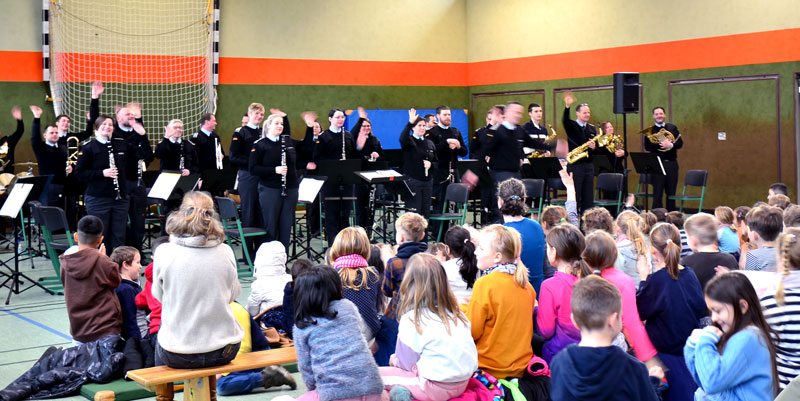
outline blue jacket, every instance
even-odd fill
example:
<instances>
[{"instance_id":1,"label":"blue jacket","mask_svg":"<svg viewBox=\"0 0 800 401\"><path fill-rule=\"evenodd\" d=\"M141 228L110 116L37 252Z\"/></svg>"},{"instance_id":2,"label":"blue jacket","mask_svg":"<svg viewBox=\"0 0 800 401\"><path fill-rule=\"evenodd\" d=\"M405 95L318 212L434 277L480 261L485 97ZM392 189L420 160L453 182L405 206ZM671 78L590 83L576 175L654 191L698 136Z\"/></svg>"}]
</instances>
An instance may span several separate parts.
<instances>
[{"instance_id":1,"label":"blue jacket","mask_svg":"<svg viewBox=\"0 0 800 401\"><path fill-rule=\"evenodd\" d=\"M750 326L733 335L726 344L721 355L717 350L718 337L706 330L695 345L689 338L684 348L684 354L687 366L699 388L695 394L695 400L717 400L768 401L773 399L771 358L764 339L757 328Z\"/></svg>"},{"instance_id":2,"label":"blue jacket","mask_svg":"<svg viewBox=\"0 0 800 401\"><path fill-rule=\"evenodd\" d=\"M122 313L122 335L124 339L133 338L141 338L141 334L137 322L137 308L135 302L136 295L142 291L138 283L127 279L123 278L119 286L114 290L119 300Z\"/></svg>"}]
</instances>

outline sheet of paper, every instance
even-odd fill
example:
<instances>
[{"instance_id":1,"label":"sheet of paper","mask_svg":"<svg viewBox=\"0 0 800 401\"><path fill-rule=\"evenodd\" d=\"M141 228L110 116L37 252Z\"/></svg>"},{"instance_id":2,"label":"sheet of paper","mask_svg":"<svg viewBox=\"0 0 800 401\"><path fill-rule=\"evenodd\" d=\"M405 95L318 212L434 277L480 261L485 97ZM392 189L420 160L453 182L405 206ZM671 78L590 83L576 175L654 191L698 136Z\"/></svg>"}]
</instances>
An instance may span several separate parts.
<instances>
[{"instance_id":1,"label":"sheet of paper","mask_svg":"<svg viewBox=\"0 0 800 401\"><path fill-rule=\"evenodd\" d=\"M13 219L17 217L18 214L34 185L30 183L17 183L12 188L11 192L0 210L0 216L8 217Z\"/></svg>"},{"instance_id":2,"label":"sheet of paper","mask_svg":"<svg viewBox=\"0 0 800 401\"><path fill-rule=\"evenodd\" d=\"M661 169L662 175L666 175L665 169L661 159L660 156L657 156L657 159L659 163Z\"/></svg>"},{"instance_id":3,"label":"sheet of paper","mask_svg":"<svg viewBox=\"0 0 800 401\"><path fill-rule=\"evenodd\" d=\"M160 173L147 196L147 197L167 200L171 194L181 175L176 173Z\"/></svg>"},{"instance_id":4,"label":"sheet of paper","mask_svg":"<svg viewBox=\"0 0 800 401\"><path fill-rule=\"evenodd\" d=\"M298 201L303 202L313 202L317 196L321 188L325 181L306 177L302 179L299 185L299 194Z\"/></svg>"}]
</instances>

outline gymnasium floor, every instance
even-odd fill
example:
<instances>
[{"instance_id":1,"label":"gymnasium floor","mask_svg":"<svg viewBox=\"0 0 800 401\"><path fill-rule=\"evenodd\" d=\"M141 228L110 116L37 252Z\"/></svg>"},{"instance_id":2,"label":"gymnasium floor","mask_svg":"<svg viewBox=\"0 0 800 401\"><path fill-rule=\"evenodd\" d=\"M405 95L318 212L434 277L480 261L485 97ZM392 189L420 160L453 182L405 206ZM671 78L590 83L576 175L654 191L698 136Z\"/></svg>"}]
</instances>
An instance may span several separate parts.
<instances>
[{"instance_id":1,"label":"gymnasium floor","mask_svg":"<svg viewBox=\"0 0 800 401\"><path fill-rule=\"evenodd\" d=\"M69 333L69 324L63 296L50 295L37 286L17 295L12 295L9 305L4 304L9 292L4 286L0 291L0 371L0 389L4 388L30 368L33 364L49 346L68 347L72 345ZM285 386L283 391L272 389L257 389L251 394L243 396L218 397L227 400L268 400L279 395L291 395L297 397L306 391L298 372L293 375L298 384L298 390L291 391ZM51 276L55 273L49 260L40 257L34 259L35 268L32 270L30 261L20 262L20 271L34 279L44 276ZM245 304L249 295L251 279L241 279L242 291L237 301ZM0 260L6 260L13 256L12 252L0 253ZM62 399L67 400L87 400L80 394ZM175 394L175 400L183 400L183 393L179 392ZM0 282L5 281L5 276L1 276ZM0 271L7 271L0 265Z\"/></svg>"}]
</instances>

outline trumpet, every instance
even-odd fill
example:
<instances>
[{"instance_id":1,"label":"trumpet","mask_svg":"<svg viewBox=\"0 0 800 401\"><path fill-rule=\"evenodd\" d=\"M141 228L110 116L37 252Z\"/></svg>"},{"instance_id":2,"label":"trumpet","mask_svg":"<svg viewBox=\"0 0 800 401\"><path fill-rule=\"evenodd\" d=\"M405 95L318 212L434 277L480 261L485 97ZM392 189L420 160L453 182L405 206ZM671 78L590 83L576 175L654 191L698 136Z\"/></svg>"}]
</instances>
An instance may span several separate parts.
<instances>
[{"instance_id":1,"label":"trumpet","mask_svg":"<svg viewBox=\"0 0 800 401\"><path fill-rule=\"evenodd\" d=\"M551 145L555 142L557 135L556 131L551 124L546 124L551 132L551 134L543 141L547 145ZM545 157L547 150L535 150L527 157L532 158L541 158Z\"/></svg>"}]
</instances>

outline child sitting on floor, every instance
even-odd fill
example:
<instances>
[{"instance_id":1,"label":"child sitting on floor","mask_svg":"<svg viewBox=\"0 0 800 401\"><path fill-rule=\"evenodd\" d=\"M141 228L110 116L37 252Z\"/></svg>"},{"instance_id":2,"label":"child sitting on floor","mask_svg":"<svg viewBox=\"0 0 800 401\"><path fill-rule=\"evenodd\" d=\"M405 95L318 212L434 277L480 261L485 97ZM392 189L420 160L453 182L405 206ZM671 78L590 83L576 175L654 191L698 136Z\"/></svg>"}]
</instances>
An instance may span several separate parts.
<instances>
[{"instance_id":1,"label":"child sitting on floor","mask_svg":"<svg viewBox=\"0 0 800 401\"><path fill-rule=\"evenodd\" d=\"M159 331L161 320L161 311L162 307L161 302L152 295L153 275L153 261L145 268L145 275L146 281L144 290L137 294L135 298L136 306L140 309L150 311L149 320L149 337L155 337ZM161 245L169 241L169 236L163 236L153 240L151 247L151 255L154 255L157 248Z\"/></svg>"},{"instance_id":2,"label":"child sitting on floor","mask_svg":"<svg viewBox=\"0 0 800 401\"><path fill-rule=\"evenodd\" d=\"M398 294L401 282L402 282L408 259L414 254L427 251L427 244L423 242L427 226L427 222L424 217L417 213L409 212L399 217L395 223L397 248L397 253L387 261L383 282L383 292L385 296L392 298L384 314L388 319L397 320L396 310L399 302Z\"/></svg>"},{"instance_id":3,"label":"child sitting on floor","mask_svg":"<svg viewBox=\"0 0 800 401\"><path fill-rule=\"evenodd\" d=\"M280 241L271 241L262 244L258 248L254 262L254 281L251 286L251 292L248 298L247 310L252 316L256 316L270 309L282 305L283 291L287 283L291 281L291 275L286 273L286 261L287 257L285 248Z\"/></svg>"}]
</instances>

